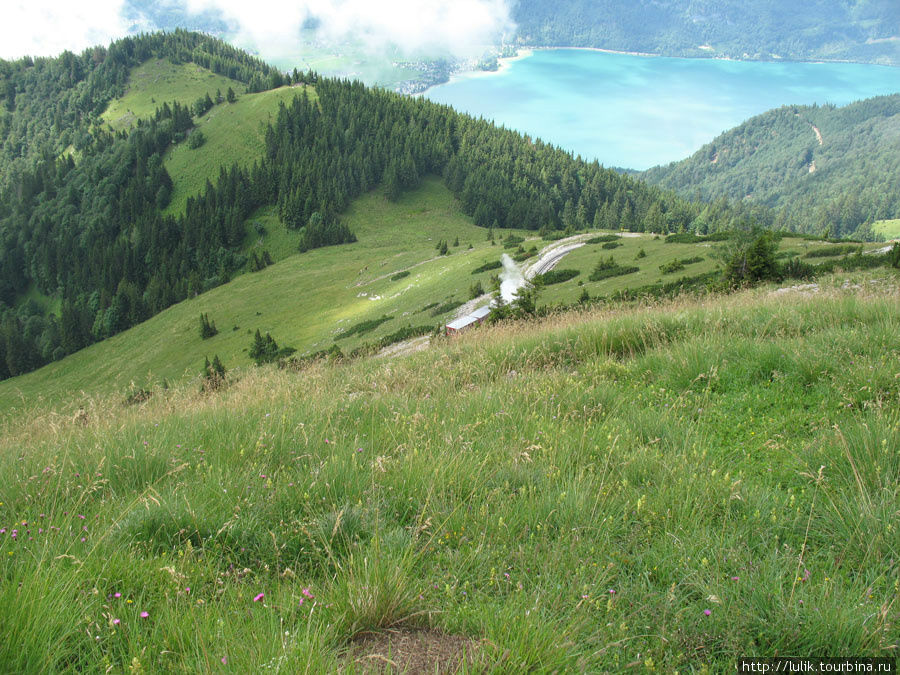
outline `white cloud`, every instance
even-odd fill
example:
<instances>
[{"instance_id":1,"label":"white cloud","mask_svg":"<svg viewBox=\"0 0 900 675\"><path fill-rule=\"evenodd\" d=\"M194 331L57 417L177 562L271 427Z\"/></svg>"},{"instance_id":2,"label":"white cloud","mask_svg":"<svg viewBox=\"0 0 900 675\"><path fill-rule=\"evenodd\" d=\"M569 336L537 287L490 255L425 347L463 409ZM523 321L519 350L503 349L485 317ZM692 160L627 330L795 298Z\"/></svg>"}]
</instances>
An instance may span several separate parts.
<instances>
[{"instance_id":1,"label":"white cloud","mask_svg":"<svg viewBox=\"0 0 900 675\"><path fill-rule=\"evenodd\" d=\"M66 49L77 52L94 45L103 45L137 30L154 30L148 19L147 5L185 11L192 14L208 11L218 12L236 29L235 43L255 49L264 57L275 58L296 53L304 22L311 18L318 19L316 39L336 44L352 42L376 52L392 46L408 56L475 56L514 27L510 14L511 0L301 0L291 3L280 0L131 0L125 13L126 0L3 0L0 12L0 58L13 59L26 55L54 56Z\"/></svg>"},{"instance_id":2,"label":"white cloud","mask_svg":"<svg viewBox=\"0 0 900 675\"><path fill-rule=\"evenodd\" d=\"M127 34L129 25L122 15L124 0L3 0L0 16L0 58L13 59L26 55L37 56L55 56L67 49L77 53L88 47L107 44L111 41Z\"/></svg>"},{"instance_id":3,"label":"white cloud","mask_svg":"<svg viewBox=\"0 0 900 675\"><path fill-rule=\"evenodd\" d=\"M239 29L238 40L253 46L266 56L277 56L286 53L298 43L303 22L311 17L318 20L317 37L335 43L350 41L361 43L374 51L393 45L408 55L451 55L464 56L480 53L482 47L494 43L499 36L513 27L508 0L352 0L300 0L293 5L277 0L186 0L188 11L218 10Z\"/></svg>"}]
</instances>

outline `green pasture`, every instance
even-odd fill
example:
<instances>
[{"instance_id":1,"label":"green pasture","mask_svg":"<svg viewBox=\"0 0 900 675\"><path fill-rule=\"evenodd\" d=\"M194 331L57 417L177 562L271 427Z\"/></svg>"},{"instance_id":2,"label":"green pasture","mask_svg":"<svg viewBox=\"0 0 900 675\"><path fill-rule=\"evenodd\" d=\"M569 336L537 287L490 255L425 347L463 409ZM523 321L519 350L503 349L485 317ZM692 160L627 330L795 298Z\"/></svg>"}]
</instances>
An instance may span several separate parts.
<instances>
[{"instance_id":1,"label":"green pasture","mask_svg":"<svg viewBox=\"0 0 900 675\"><path fill-rule=\"evenodd\" d=\"M682 298L654 306L557 315L545 321L483 327L405 358L317 364L301 372L252 367L228 351L226 387L201 394L197 382L150 386L150 399L126 406L120 393L80 401L81 410L40 404L5 415L0 423L0 669L6 672L355 672L389 657L402 672L400 646L370 655L363 637L426 630L426 641L454 635L462 644L424 671L506 672L731 672L740 655L894 656L898 647L900 428L898 281L878 283L843 289L841 278L820 281L821 293L770 295L767 288L699 301ZM213 292L87 352L101 377L150 353L193 368L202 351L225 353L227 334L200 345L194 325L197 311L209 311L225 334L232 319L241 322L239 348L246 325L268 327L277 314L288 343L321 311L326 323L373 314L350 305L329 314L325 305L354 298L358 289L401 292L373 278L424 259L427 225L442 218L437 195L428 214L420 194L397 205L398 235L366 233L381 256L362 257L351 247L293 258L239 282L268 290L245 308L232 288L229 315ZM419 268L433 289L447 295L454 286L436 281L490 253L482 243L472 252ZM344 274L322 301L291 261L304 261L313 277L330 265ZM465 236L472 226L450 219L444 227Z\"/></svg>"},{"instance_id":2,"label":"green pasture","mask_svg":"<svg viewBox=\"0 0 900 675\"><path fill-rule=\"evenodd\" d=\"M207 113L195 121L195 128L203 133L206 142L198 148L191 149L186 140L175 146L165 156L165 166L173 181L173 195L166 212L171 214L182 213L188 197L198 195L204 189L207 179L214 184L222 168L228 168L236 163L241 166L248 167L261 156L265 146L265 130L269 122L274 120L280 103L287 104L305 88L286 86L278 89L240 96L233 105L226 102L215 106ZM315 100L315 90L307 87L308 96Z\"/></svg>"},{"instance_id":3,"label":"green pasture","mask_svg":"<svg viewBox=\"0 0 900 675\"><path fill-rule=\"evenodd\" d=\"M891 220L886 220L876 221L872 226L873 232L887 240L900 238L900 219L895 219Z\"/></svg>"},{"instance_id":4,"label":"green pasture","mask_svg":"<svg viewBox=\"0 0 900 675\"><path fill-rule=\"evenodd\" d=\"M646 233L619 237L620 246L613 249L604 249L601 244L590 244L577 249L562 259L556 269L574 269L580 272L578 276L562 283L546 286L540 296L540 304L570 304L576 302L585 288L592 297L608 297L618 292L705 274L720 267L719 252L722 242L678 243L665 243L665 237ZM802 257L808 252L837 246L826 242L805 240L798 238L783 238L779 244L779 253L786 257L798 256L814 265L837 258L844 254L806 259ZM611 255L620 266L636 266L640 271L595 282L588 279L599 259L608 259ZM666 273L662 271L661 267L675 260L687 260L702 257L702 261L686 264L682 270ZM864 251L879 249L882 245L869 243L862 246ZM645 253L645 257L637 257L641 249Z\"/></svg>"},{"instance_id":5,"label":"green pasture","mask_svg":"<svg viewBox=\"0 0 900 675\"><path fill-rule=\"evenodd\" d=\"M166 59L152 59L132 69L125 96L111 101L101 118L116 131L132 127L138 119L150 117L163 103L175 101L188 106L207 93L214 99L218 89L224 96L230 86L239 96L247 89L244 84L214 73L193 63L175 65Z\"/></svg>"},{"instance_id":6,"label":"green pasture","mask_svg":"<svg viewBox=\"0 0 900 675\"><path fill-rule=\"evenodd\" d=\"M466 300L474 278L470 270L500 255L501 247L486 240L486 232L461 213L456 201L439 180L430 178L416 191L403 195L397 203L388 202L378 189L354 202L344 217L359 242L294 254L260 272L241 275L225 285L174 306L143 323L34 372L0 383L0 408L16 405L16 401L44 398L59 401L78 391L124 391L133 381L138 387L197 374L206 356L219 355L228 368L251 363L247 353L254 331L270 332L280 345L292 346L302 353L331 347L335 334L358 322L389 315L393 318L372 332L338 342L343 351L410 325L437 325L450 318L449 312L437 317L421 309L429 304L451 300ZM248 239L265 249L270 237L282 243L270 247L277 258L289 253L293 237L271 214L259 217L269 230L261 242L250 225ZM199 313L207 313L220 332L208 341L199 339ZM442 238L451 244L448 256L439 256L436 247ZM410 275L393 282L390 276L407 269ZM451 246L458 237L460 246Z\"/></svg>"}]
</instances>

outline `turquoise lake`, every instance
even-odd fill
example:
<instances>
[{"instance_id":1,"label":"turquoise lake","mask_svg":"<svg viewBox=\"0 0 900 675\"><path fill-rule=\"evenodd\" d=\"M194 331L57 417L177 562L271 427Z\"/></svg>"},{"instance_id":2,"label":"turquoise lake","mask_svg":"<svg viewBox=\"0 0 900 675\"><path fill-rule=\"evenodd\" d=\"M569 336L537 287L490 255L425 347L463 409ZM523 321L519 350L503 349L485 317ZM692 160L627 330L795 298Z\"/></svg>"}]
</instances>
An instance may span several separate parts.
<instances>
[{"instance_id":1,"label":"turquoise lake","mask_svg":"<svg viewBox=\"0 0 900 675\"><path fill-rule=\"evenodd\" d=\"M835 63L755 62L641 56L569 49L540 50L509 63L500 72L463 75L425 92L427 98L528 134L605 165L639 169L686 158L717 135L766 110L788 104L845 104L867 97L900 92L900 68L870 65Z\"/></svg>"}]
</instances>

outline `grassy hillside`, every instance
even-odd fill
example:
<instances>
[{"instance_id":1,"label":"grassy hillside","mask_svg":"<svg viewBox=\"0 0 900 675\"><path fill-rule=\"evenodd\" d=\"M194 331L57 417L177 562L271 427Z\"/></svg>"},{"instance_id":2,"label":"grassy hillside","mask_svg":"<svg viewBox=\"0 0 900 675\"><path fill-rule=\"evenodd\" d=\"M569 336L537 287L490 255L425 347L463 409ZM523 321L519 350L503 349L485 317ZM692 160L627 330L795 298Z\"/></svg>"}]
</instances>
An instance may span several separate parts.
<instances>
[{"instance_id":1,"label":"grassy hillside","mask_svg":"<svg viewBox=\"0 0 900 675\"><path fill-rule=\"evenodd\" d=\"M218 89L224 95L230 86L237 94L242 94L247 87L240 82L214 73L194 63L174 64L170 59L152 59L132 69L125 95L111 101L101 118L114 129L119 130L132 127L138 119L150 117L162 103L175 101L188 106L206 93L214 98Z\"/></svg>"},{"instance_id":2,"label":"grassy hillside","mask_svg":"<svg viewBox=\"0 0 900 675\"><path fill-rule=\"evenodd\" d=\"M719 251L721 244L716 242L674 243L654 234L642 233L620 233L613 249L610 242L586 244L570 253L561 260L556 269L578 271L578 275L564 282L547 285L541 293L539 304L572 304L578 300L583 290L587 290L592 298L606 298L619 292L676 281L684 277L695 277L720 269ZM799 257L813 264L837 260L846 255L848 249L824 241L795 238L783 238L779 244L778 254L781 259ZM598 262L612 257L621 266L638 268L636 272L591 282L590 276ZM879 243L862 245L862 251L873 251L882 247ZM490 271L476 276L487 289ZM675 261L682 261L683 267L671 266ZM539 247L547 242L534 242Z\"/></svg>"},{"instance_id":3,"label":"grassy hillside","mask_svg":"<svg viewBox=\"0 0 900 675\"><path fill-rule=\"evenodd\" d=\"M859 228L866 234L872 221L900 218L900 94L869 99L838 108L831 106L786 106L753 118L713 140L688 159L644 172L641 177L654 184L709 201L723 197L761 204L782 211L782 222L792 222L806 231L841 236L852 234Z\"/></svg>"},{"instance_id":4,"label":"grassy hillside","mask_svg":"<svg viewBox=\"0 0 900 675\"><path fill-rule=\"evenodd\" d=\"M496 269L472 274L477 268L516 250L486 241L487 230L474 226L439 180L431 177L417 190L403 195L395 204L385 199L380 190L369 193L351 206L345 220L357 235L359 242L297 254L298 234L287 230L270 208L261 210L249 222L244 251L268 251L278 263L262 271L237 277L227 284L176 305L137 326L26 375L0 382L0 407L20 409L36 400L63 401L76 392L125 394L132 387L151 387L165 380L173 383L197 375L206 357L219 356L228 368L250 364L248 353L256 329L271 333L279 344L297 348L301 354L329 348L335 341L344 352L408 326L438 326L452 318L455 307L470 298L469 289L476 281L489 293ZM620 291L696 275L716 269L716 243L673 244L651 234L620 236L616 249L605 249L601 243L587 245L565 256L557 268L578 270L579 275L565 282L546 286L540 296L539 305L573 304L585 288L593 298L606 297ZM810 252L835 250L835 256L819 255L806 261L816 264L847 255L842 246L786 237L779 245L784 257L805 256ZM598 260L612 255L619 264L639 267L639 272L598 281L588 279ZM199 336L199 313L207 313L220 333L207 341ZM340 332L387 315L390 319L371 329L339 340ZM502 236L517 235L525 238L522 248L547 246L533 232L502 230ZM681 270L665 274L660 268L674 260L692 260ZM439 256L436 247L441 239L451 244L448 256ZM862 248L872 250L879 246L871 243ZM406 270L410 275L392 279Z\"/></svg>"},{"instance_id":5,"label":"grassy hillside","mask_svg":"<svg viewBox=\"0 0 900 675\"><path fill-rule=\"evenodd\" d=\"M468 290L474 278L469 271L499 255L500 246L491 247L483 230L462 214L450 193L436 179L428 179L422 188L391 204L378 190L355 202L345 219L358 236L357 243L296 254L258 273L244 275L223 286L172 307L132 329L83 350L34 373L0 383L0 408L15 404L21 393L29 400L38 395L58 399L79 390L123 390L132 381L141 385L197 372L206 356L220 355L228 367L251 362L246 354L254 330L270 331L277 341L304 351L330 347L337 332L359 322L388 314L394 318L375 331L340 341L341 349L349 349L366 340L391 333L406 325L436 325L450 314L435 316L421 309L431 303L468 299ZM270 249L269 241L288 242L297 238L271 217L257 219L266 224L267 234L259 239L254 233L248 246ZM220 331L216 337L202 342L199 336L199 313L208 313ZM458 237L460 244L449 256L439 257L435 248L440 238L452 242ZM391 275L407 269L411 275L392 282Z\"/></svg>"},{"instance_id":6,"label":"grassy hillside","mask_svg":"<svg viewBox=\"0 0 900 675\"><path fill-rule=\"evenodd\" d=\"M215 182L221 168L227 168L236 163L245 166L252 164L263 152L265 126L273 120L280 103L289 101L302 89L288 86L252 94L245 94L246 88L244 84L216 74L196 64L173 64L169 59L152 59L131 70L126 94L110 102L102 117L114 130L132 127L138 119L151 117L162 103L176 101L189 106L207 93L214 99L218 89L224 96L230 86L238 96L235 103L220 103L195 121L195 128L200 130L206 140L200 148L191 149L185 140L166 153L165 166L173 181L172 198L166 212L172 214L182 213L188 197L198 195L208 181ZM315 90L309 87L308 94L315 99Z\"/></svg>"},{"instance_id":7,"label":"grassy hillside","mask_svg":"<svg viewBox=\"0 0 900 675\"><path fill-rule=\"evenodd\" d=\"M881 238L885 240L900 238L900 219L893 219L875 222L872 227L873 232Z\"/></svg>"},{"instance_id":8,"label":"grassy hillside","mask_svg":"<svg viewBox=\"0 0 900 675\"><path fill-rule=\"evenodd\" d=\"M196 120L195 130L200 130L205 139L204 145L192 150L186 140L172 148L165 158L165 166L174 184L172 196L167 213L182 213L188 197L197 195L202 191L207 180L215 183L221 168L227 168L236 163L245 167L253 164L263 153L265 146L264 134L267 124L275 119L280 102L288 103L303 90L299 87L286 86L278 89L240 96L235 103L224 103L214 106L208 113ZM308 87L307 92L311 99L315 99L315 90Z\"/></svg>"},{"instance_id":9,"label":"grassy hillside","mask_svg":"<svg viewBox=\"0 0 900 675\"><path fill-rule=\"evenodd\" d=\"M724 672L746 654L891 655L897 650L900 470L898 289L896 276L823 283L818 294L757 292L635 309L562 315L548 322L482 329L405 359L316 366L300 373L250 368L231 373L227 390L201 396L195 384L156 392L148 402L125 408L118 396L94 399L75 417L41 408L5 417L0 439L0 669L7 671L114 670L250 672L265 665L291 672L328 672L347 662L358 669L389 657L402 670L405 637L438 648L445 667L467 655L476 670L618 672L627 667L664 672ZM377 648L364 635L390 626L395 643Z\"/></svg>"}]
</instances>

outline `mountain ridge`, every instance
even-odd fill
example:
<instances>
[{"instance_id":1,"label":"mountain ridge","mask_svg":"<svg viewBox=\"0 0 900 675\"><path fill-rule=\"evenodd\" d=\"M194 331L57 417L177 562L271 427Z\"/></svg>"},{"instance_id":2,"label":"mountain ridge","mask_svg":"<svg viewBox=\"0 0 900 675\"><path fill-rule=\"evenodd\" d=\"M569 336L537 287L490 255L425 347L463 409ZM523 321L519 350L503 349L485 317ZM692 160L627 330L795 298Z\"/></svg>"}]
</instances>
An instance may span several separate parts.
<instances>
[{"instance_id":1,"label":"mountain ridge","mask_svg":"<svg viewBox=\"0 0 900 675\"><path fill-rule=\"evenodd\" d=\"M807 231L834 237L847 236L873 238L872 223L900 218L900 94L862 100L842 107L826 106L784 106L752 118L712 140L687 159L637 174L652 184L707 201L724 198L760 204L776 211L775 227Z\"/></svg>"}]
</instances>

